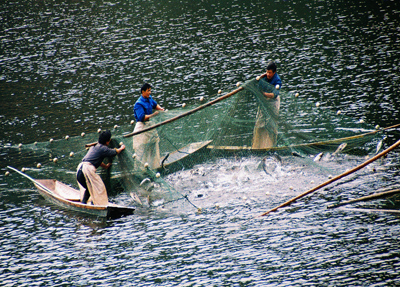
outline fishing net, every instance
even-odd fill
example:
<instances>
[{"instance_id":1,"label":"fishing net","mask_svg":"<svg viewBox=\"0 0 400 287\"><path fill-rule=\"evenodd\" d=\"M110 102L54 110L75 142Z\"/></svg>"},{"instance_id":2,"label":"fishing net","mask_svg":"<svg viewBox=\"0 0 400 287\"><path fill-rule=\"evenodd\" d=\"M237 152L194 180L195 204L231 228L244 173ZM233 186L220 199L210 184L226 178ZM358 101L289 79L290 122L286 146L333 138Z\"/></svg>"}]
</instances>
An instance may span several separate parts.
<instances>
[{"instance_id":1,"label":"fishing net","mask_svg":"<svg viewBox=\"0 0 400 287\"><path fill-rule=\"evenodd\" d=\"M184 169L188 169L197 164L212 161L219 157L228 157L245 156L249 154L265 155L296 156L303 159L305 165L312 165L322 169L330 168L320 163L317 155L331 156L339 153L366 156L376 153L377 144L383 137L384 129L377 129L363 122L327 108L323 104L313 103L300 96L277 89L263 80L251 79L235 89L208 102L200 101L197 106L185 107L160 113L148 124L146 132L132 134L134 126L129 124L111 129L113 136L111 146L116 147L122 142L126 145L126 149L113 159L113 166L109 170L98 169L107 187L109 195L128 194L132 204L149 207L180 207L184 204L194 206L189 199L190 194L181 192L165 179L165 175ZM1 148L16 168L28 167L27 173L36 178L54 178L76 187L75 169L88 150L84 145L98 140L98 133L94 132L85 135L18 146L8 146ZM271 100L265 97L264 92L279 94L279 98ZM334 175L341 171L328 171Z\"/></svg>"},{"instance_id":2,"label":"fishing net","mask_svg":"<svg viewBox=\"0 0 400 287\"><path fill-rule=\"evenodd\" d=\"M315 156L319 153L343 153L365 156L373 152L384 130L380 130L359 120L342 115L340 111L333 111L317 103L311 103L295 94L286 93L277 89L263 80L254 79L244 83L241 87L226 95L213 100L213 104L204 104L197 107L183 108L172 113L169 111L154 118L153 126L157 126L153 144L149 144L148 151L154 150L154 141L159 145L160 157L159 170L165 173L189 167L197 163L206 161L218 156L225 156L254 153L265 154L274 153L294 155L305 157ZM279 95L278 99L268 99L263 92ZM137 135L133 135L132 140L136 140Z\"/></svg>"}]
</instances>

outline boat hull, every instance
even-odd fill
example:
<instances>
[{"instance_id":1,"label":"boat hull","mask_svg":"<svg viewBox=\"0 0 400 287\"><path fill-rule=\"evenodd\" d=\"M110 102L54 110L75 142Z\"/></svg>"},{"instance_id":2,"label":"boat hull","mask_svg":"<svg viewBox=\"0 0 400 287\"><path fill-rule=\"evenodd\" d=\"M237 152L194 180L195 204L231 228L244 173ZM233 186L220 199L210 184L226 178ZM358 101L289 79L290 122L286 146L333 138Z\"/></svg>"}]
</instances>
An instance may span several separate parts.
<instances>
[{"instance_id":1,"label":"boat hull","mask_svg":"<svg viewBox=\"0 0 400 287\"><path fill-rule=\"evenodd\" d=\"M65 209L100 217L111 218L117 218L133 214L135 209L131 207L128 207L112 204L105 206L94 205L88 204L82 204L79 200L79 191L72 188L62 183L55 180L35 180L34 184L43 198L52 203Z\"/></svg>"}]
</instances>

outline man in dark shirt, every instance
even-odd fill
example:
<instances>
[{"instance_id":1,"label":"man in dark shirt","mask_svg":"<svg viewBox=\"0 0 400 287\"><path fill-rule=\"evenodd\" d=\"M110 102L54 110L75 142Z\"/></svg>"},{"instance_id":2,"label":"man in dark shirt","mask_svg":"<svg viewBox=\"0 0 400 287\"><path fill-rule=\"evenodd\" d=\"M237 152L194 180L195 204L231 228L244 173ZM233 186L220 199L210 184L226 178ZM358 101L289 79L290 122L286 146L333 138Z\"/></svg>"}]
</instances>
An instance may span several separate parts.
<instances>
[{"instance_id":1,"label":"man in dark shirt","mask_svg":"<svg viewBox=\"0 0 400 287\"><path fill-rule=\"evenodd\" d=\"M98 143L90 148L86 155L78 166L77 171L77 179L81 192L81 202L86 204L90 196L94 205L108 205L108 198L105 186L100 176L96 172L97 168L101 166L106 169L110 167L112 163L104 164L103 161L105 157L114 157L126 148L123 144L118 148L112 149L108 147L111 141L111 132L107 130L100 133Z\"/></svg>"}]
</instances>

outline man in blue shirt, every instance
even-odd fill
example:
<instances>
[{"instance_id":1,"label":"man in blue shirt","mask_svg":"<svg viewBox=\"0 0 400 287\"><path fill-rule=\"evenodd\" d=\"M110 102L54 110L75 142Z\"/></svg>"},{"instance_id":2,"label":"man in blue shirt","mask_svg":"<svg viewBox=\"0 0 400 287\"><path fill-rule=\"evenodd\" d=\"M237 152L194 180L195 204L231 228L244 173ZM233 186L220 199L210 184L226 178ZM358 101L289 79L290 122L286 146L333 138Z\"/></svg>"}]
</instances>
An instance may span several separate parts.
<instances>
[{"instance_id":1,"label":"man in blue shirt","mask_svg":"<svg viewBox=\"0 0 400 287\"><path fill-rule=\"evenodd\" d=\"M277 99L279 96L279 90L282 86L282 82L279 76L276 71L277 69L275 62L271 61L268 65L267 68L267 72L259 77L266 81L270 84L275 87L275 91L269 93L267 92L263 92L264 95L268 98L272 99ZM279 106L278 109L279 111Z\"/></svg>"},{"instance_id":2,"label":"man in blue shirt","mask_svg":"<svg viewBox=\"0 0 400 287\"><path fill-rule=\"evenodd\" d=\"M259 83L260 90L263 96L265 96L267 101L261 98L261 103L265 103L262 110L259 106L255 125L253 133L252 149L264 149L272 147L276 145L278 132L277 127L278 115L279 117L280 102L279 91L282 85L282 81L276 71L277 69L275 62L271 61L267 67L267 72L260 76Z\"/></svg>"},{"instance_id":3,"label":"man in blue shirt","mask_svg":"<svg viewBox=\"0 0 400 287\"><path fill-rule=\"evenodd\" d=\"M147 132L139 134L133 137L133 147L137 156L137 159L143 163L143 164L148 163L149 167L154 169L160 166L159 137L156 128ZM151 84L145 83L141 88L141 97L136 102L134 106L134 114L136 121L134 132L137 132L147 128L154 124L149 120L158 114L159 112L164 110L151 96Z\"/></svg>"}]
</instances>

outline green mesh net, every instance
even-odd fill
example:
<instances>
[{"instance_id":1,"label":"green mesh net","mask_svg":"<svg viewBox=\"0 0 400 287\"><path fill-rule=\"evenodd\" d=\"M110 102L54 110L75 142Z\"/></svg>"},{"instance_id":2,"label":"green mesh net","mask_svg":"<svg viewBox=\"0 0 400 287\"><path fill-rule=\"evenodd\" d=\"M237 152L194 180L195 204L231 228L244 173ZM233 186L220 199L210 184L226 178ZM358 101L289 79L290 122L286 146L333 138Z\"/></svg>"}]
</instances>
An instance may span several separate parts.
<instances>
[{"instance_id":1,"label":"green mesh net","mask_svg":"<svg viewBox=\"0 0 400 287\"><path fill-rule=\"evenodd\" d=\"M279 91L263 80L252 79L246 82L236 89L222 96L215 95L215 99L206 103L201 102L197 107L184 107L160 113L148 124L146 132L132 133L134 126L129 124L111 129L113 136L112 146L117 147L122 142L126 145L126 149L113 159L113 166L107 170L98 169L107 187L109 196L124 193L130 202L137 206L162 208L186 205L193 207L186 193L182 193L164 179L166 175L182 169L188 169L197 164L212 161L219 157L245 156L249 154L265 155L272 154L279 156L295 155L303 159L305 164L316 166L322 169L327 168L318 162L317 155L343 153L364 156L375 153L377 143L383 136L385 129L378 129L325 107L308 101L296 94L287 93L283 90ZM12 164L17 168L28 167L27 173L36 178L53 178L76 187L75 169L87 151L85 144L97 142L98 133L94 132L86 135L18 146L2 147L9 150L5 153L14 160ZM279 93L279 98L271 100L266 98L262 92ZM341 171L329 171L333 176Z\"/></svg>"}]
</instances>

